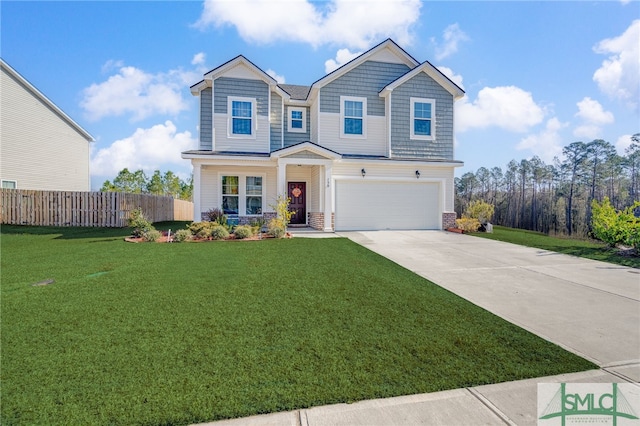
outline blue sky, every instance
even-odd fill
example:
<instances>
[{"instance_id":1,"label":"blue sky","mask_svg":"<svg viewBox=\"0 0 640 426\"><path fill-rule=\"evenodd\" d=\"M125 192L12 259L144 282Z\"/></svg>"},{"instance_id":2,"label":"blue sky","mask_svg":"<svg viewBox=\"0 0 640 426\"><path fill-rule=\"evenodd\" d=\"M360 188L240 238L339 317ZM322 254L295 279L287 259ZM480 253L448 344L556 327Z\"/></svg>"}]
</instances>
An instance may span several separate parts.
<instances>
[{"instance_id":1,"label":"blue sky","mask_svg":"<svg viewBox=\"0 0 640 426\"><path fill-rule=\"evenodd\" d=\"M92 145L92 187L97 190L105 179L112 179L121 168L143 169L150 175L155 169L172 170L185 179L190 175L190 162L180 159L180 151L197 147L198 99L190 95L189 86L200 80L203 73L240 54L285 83L308 85L357 54L390 37L419 61L428 60L465 89L467 96L456 103L456 159L466 162L457 175L483 167L505 166L510 160L538 156L549 163L568 143L602 138L615 145L622 154L632 134L640 132L640 1L445 2L393 1L304 1L213 0L209 1L115 2L61 2L1 1L1 56L6 61L97 139Z\"/></svg>"}]
</instances>

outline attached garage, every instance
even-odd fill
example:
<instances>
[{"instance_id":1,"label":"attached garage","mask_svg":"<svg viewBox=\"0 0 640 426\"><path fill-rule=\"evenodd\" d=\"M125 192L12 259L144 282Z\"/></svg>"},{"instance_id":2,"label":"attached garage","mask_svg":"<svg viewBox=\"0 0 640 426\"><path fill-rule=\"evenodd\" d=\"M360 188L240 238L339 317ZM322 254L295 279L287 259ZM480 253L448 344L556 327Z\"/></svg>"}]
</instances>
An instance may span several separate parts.
<instances>
[{"instance_id":1,"label":"attached garage","mask_svg":"<svg viewBox=\"0 0 640 426\"><path fill-rule=\"evenodd\" d=\"M348 180L342 181L337 180L336 184L335 215L335 231L364 230L384 230L441 229L440 185L436 182L369 181Z\"/></svg>"}]
</instances>

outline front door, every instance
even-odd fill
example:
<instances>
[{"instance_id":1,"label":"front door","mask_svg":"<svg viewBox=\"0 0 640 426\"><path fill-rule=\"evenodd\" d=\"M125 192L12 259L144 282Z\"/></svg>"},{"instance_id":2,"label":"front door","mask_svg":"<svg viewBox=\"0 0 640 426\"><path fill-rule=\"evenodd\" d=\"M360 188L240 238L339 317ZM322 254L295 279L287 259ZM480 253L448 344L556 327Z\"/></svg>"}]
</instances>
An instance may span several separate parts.
<instances>
[{"instance_id":1,"label":"front door","mask_svg":"<svg viewBox=\"0 0 640 426\"><path fill-rule=\"evenodd\" d=\"M303 182L288 182L288 196L291 200L289 207L289 210L296 213L291 218L290 224L306 224L306 184Z\"/></svg>"}]
</instances>

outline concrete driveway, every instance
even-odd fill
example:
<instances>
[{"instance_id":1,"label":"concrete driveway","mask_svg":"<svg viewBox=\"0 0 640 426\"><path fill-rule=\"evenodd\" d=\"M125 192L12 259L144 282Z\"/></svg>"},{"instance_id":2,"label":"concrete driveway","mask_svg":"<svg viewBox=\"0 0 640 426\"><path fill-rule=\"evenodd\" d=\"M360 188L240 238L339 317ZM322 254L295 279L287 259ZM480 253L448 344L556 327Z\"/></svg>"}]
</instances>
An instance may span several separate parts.
<instances>
[{"instance_id":1,"label":"concrete driveway","mask_svg":"<svg viewBox=\"0 0 640 426\"><path fill-rule=\"evenodd\" d=\"M640 270L466 235L437 231L375 231L369 232L345 232L340 234L387 258L501 317L565 348L603 367L612 367L622 370L627 377L640 382Z\"/></svg>"}]
</instances>

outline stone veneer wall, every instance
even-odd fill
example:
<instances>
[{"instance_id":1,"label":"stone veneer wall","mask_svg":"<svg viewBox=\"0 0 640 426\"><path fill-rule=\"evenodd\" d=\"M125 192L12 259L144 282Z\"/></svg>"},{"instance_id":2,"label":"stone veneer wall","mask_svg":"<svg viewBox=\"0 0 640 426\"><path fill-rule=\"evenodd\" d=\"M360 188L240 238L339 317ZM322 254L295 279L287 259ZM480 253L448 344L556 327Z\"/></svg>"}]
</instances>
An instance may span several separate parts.
<instances>
[{"instance_id":1,"label":"stone veneer wall","mask_svg":"<svg viewBox=\"0 0 640 426\"><path fill-rule=\"evenodd\" d=\"M241 225L250 224L254 221L260 218L258 216L238 216L238 224ZM271 219L277 217L277 214L274 212L268 212L264 213L262 217L268 222ZM208 221L207 212L201 212L201 221Z\"/></svg>"},{"instance_id":2,"label":"stone veneer wall","mask_svg":"<svg viewBox=\"0 0 640 426\"><path fill-rule=\"evenodd\" d=\"M456 226L456 222L457 214L454 212L443 212L442 217L443 229L451 228L455 228Z\"/></svg>"},{"instance_id":3,"label":"stone veneer wall","mask_svg":"<svg viewBox=\"0 0 640 426\"><path fill-rule=\"evenodd\" d=\"M310 227L317 230L323 230L324 226L324 213L320 212L309 212L308 215L308 222L307 222Z\"/></svg>"}]
</instances>

